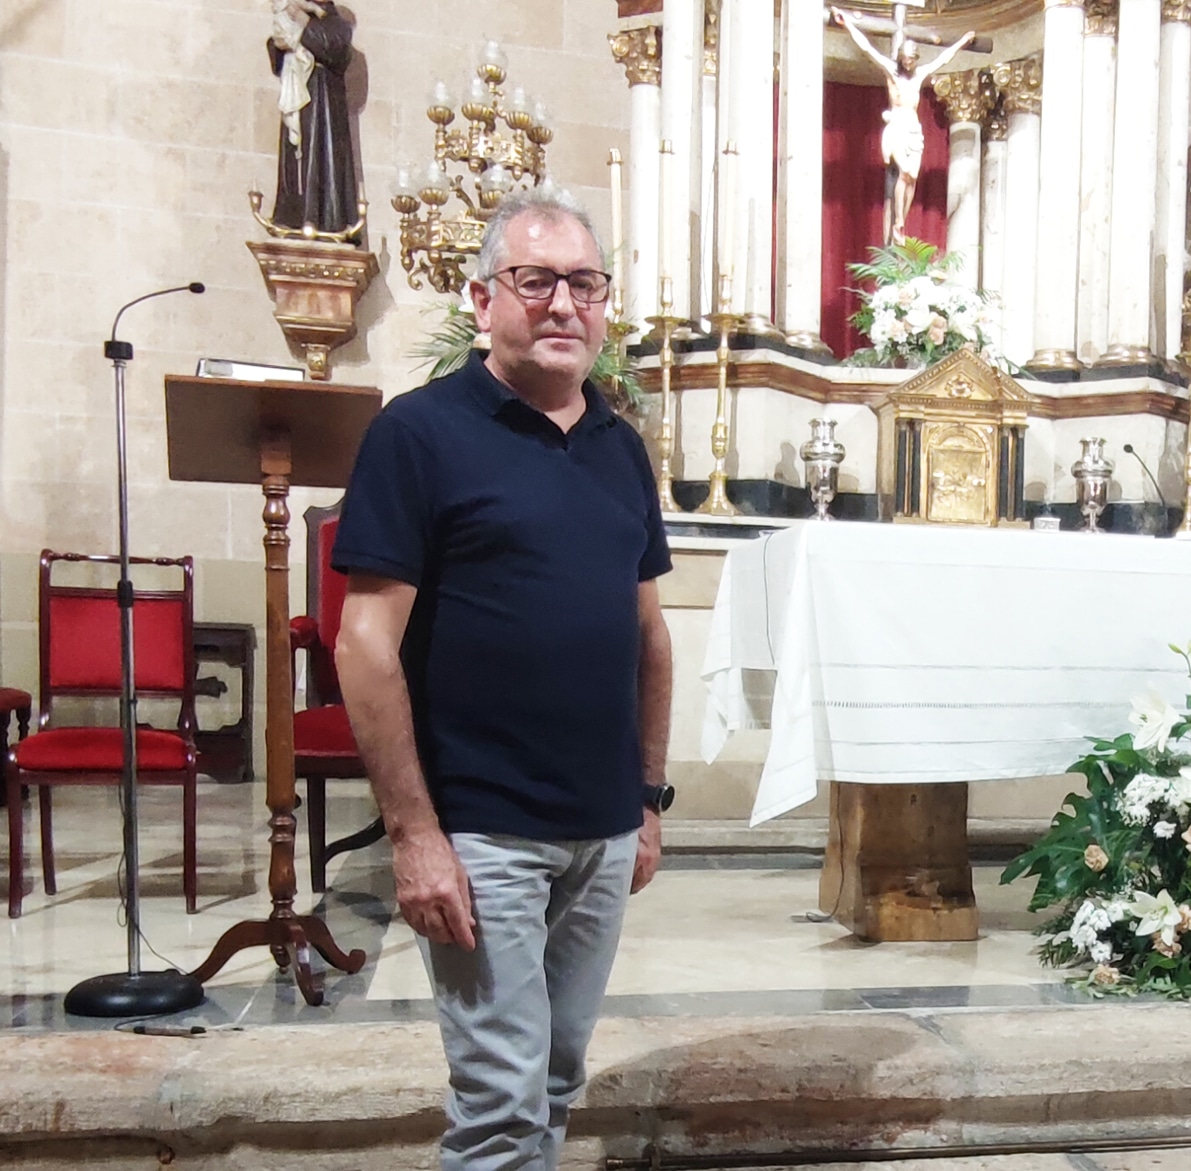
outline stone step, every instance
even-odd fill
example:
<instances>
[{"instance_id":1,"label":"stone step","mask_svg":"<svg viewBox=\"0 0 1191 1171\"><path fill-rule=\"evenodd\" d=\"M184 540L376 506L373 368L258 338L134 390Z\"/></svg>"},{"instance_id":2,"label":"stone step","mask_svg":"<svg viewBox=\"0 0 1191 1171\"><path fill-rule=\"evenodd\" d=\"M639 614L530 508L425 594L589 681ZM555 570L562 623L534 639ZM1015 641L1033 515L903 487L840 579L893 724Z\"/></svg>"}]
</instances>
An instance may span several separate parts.
<instances>
[{"instance_id":1,"label":"stone step","mask_svg":"<svg viewBox=\"0 0 1191 1171\"><path fill-rule=\"evenodd\" d=\"M637 1160L651 1144L666 1156L759 1153L894 1149L1045 1144L1191 1139L1191 1040L1186 1007L1159 1002L1080 1002L1067 1006L1004 1010L946 1010L754 1016L618 1018L601 1020L590 1051L589 1082L574 1111L563 1166L571 1171L597 1171L608 1157ZM433 1168L446 1072L436 1027L421 1021L389 1024L279 1025L186 1038L142 1036L110 1031L0 1034L0 1165L31 1171L114 1171L173 1163L193 1171L370 1171ZM1184 1150L1155 1163L1122 1162L1126 1155L1079 1155L1069 1166L1094 1171L1191 1166L1191 1154ZM1007 1164L1004 1171L1053 1171L1056 1156L1046 1162ZM923 1166L963 1168L953 1155Z\"/></svg>"}]
</instances>

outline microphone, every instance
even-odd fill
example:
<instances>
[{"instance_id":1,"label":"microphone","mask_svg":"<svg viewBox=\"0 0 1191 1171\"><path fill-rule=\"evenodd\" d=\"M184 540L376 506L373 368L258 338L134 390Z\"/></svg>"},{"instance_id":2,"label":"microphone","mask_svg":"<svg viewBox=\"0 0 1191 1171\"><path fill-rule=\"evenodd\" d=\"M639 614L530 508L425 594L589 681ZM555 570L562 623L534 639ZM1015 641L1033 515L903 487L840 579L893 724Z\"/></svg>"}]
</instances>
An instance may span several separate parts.
<instances>
[{"instance_id":1,"label":"microphone","mask_svg":"<svg viewBox=\"0 0 1191 1171\"><path fill-rule=\"evenodd\" d=\"M131 360L133 353L132 344L116 341L116 331L120 320L125 311L133 306L149 299L179 292L189 292L193 294L201 294L205 292L205 285L201 282L195 281L185 285L155 291L132 300L120 308L114 319L110 339L104 344L104 354L107 359L126 361Z\"/></svg>"},{"instance_id":2,"label":"microphone","mask_svg":"<svg viewBox=\"0 0 1191 1171\"><path fill-rule=\"evenodd\" d=\"M1168 506L1164 495L1156 479L1145 462L1130 442L1123 445L1123 451L1134 456L1138 461L1146 475L1154 487L1165 512L1168 516ZM1164 516L1164 530L1167 524Z\"/></svg>"}]
</instances>

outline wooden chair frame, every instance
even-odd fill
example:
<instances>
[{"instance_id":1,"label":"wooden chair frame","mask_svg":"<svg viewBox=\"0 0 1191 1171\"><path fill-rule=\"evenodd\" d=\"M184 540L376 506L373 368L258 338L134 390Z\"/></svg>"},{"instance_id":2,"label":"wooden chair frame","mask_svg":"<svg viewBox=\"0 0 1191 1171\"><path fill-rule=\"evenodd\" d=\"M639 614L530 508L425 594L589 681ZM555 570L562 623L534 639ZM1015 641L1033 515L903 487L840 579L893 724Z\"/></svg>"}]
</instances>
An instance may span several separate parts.
<instances>
[{"instance_id":1,"label":"wooden chair frame","mask_svg":"<svg viewBox=\"0 0 1191 1171\"><path fill-rule=\"evenodd\" d=\"M51 679L51 597L66 597L116 601L116 588L52 585L52 567L59 562L119 565L118 556L52 552L42 550L39 575L39 712L37 733L10 749L5 764L9 838L9 918L20 917L23 898L23 822L20 796L21 786L37 786L43 879L47 895L57 894L52 834L52 786L57 785L119 785L124 770L41 770L21 767L17 760L22 745L32 744L37 734L51 730L55 697L118 698L120 688L72 686L64 687ZM183 741L185 765L182 769L139 770L139 784L179 784L183 790L183 884L187 911L193 913L197 906L196 818L197 765L194 738L197 725L195 710L195 664L193 640L193 559L189 555L178 559L130 557L130 564L181 569L183 585L179 590L135 590L134 625L137 603L158 600L182 600L182 680L179 689L137 686L137 697L180 700L177 733Z\"/></svg>"}]
</instances>

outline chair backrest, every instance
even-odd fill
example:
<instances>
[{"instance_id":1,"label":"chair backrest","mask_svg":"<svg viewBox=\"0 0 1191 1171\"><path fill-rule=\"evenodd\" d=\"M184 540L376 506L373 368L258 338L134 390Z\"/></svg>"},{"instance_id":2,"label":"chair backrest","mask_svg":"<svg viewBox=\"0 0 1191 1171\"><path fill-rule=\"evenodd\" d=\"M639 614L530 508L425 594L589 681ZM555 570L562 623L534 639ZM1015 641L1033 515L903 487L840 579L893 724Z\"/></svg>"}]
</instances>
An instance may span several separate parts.
<instances>
[{"instance_id":1,"label":"chair backrest","mask_svg":"<svg viewBox=\"0 0 1191 1171\"><path fill-rule=\"evenodd\" d=\"M334 662L334 648L340 625L341 613L347 586L347 577L331 568L331 557L337 531L342 500L328 507L310 507L303 513L307 529L307 613L318 625L319 643L310 649L308 658L307 703L311 707L342 702L338 678Z\"/></svg>"},{"instance_id":2,"label":"chair backrest","mask_svg":"<svg viewBox=\"0 0 1191 1171\"><path fill-rule=\"evenodd\" d=\"M119 566L118 556L56 553L47 549L41 553L39 587L40 728L49 724L55 696L101 697L120 696L122 689L120 613L116 588L54 584L53 567L63 562ZM134 590L133 629L134 686L139 695L156 698L177 698L180 702L178 728L190 740L196 728L194 691L195 663L193 632L193 559L188 556L178 559L133 557L129 564L175 568L181 571L181 589Z\"/></svg>"}]
</instances>

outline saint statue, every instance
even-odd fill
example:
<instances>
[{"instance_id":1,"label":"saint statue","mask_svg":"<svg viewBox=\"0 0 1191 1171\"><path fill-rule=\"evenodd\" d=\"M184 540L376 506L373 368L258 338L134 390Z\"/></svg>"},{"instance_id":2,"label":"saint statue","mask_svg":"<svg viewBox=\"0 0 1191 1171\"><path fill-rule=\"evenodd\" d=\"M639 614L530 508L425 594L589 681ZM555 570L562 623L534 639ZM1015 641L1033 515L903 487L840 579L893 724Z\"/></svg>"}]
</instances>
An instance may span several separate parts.
<instances>
[{"instance_id":1,"label":"saint statue","mask_svg":"<svg viewBox=\"0 0 1191 1171\"><path fill-rule=\"evenodd\" d=\"M351 139L345 74L352 57L352 29L331 0L273 0L273 25L268 47L272 68L280 80L279 108L281 115L277 192L272 222L298 230L310 225L319 232L342 232L358 221L358 204L354 154Z\"/></svg>"},{"instance_id":2,"label":"saint statue","mask_svg":"<svg viewBox=\"0 0 1191 1171\"><path fill-rule=\"evenodd\" d=\"M872 45L850 15L833 6L831 14L849 33L859 48L887 74L889 109L882 115L886 125L881 137L881 151L886 170L883 228L884 245L904 243L906 218L913 200L924 151L924 138L918 112L922 84L934 73L938 72L975 38L975 31L970 31L926 65L918 65L917 44L905 39L896 53L896 59L885 56Z\"/></svg>"}]
</instances>

